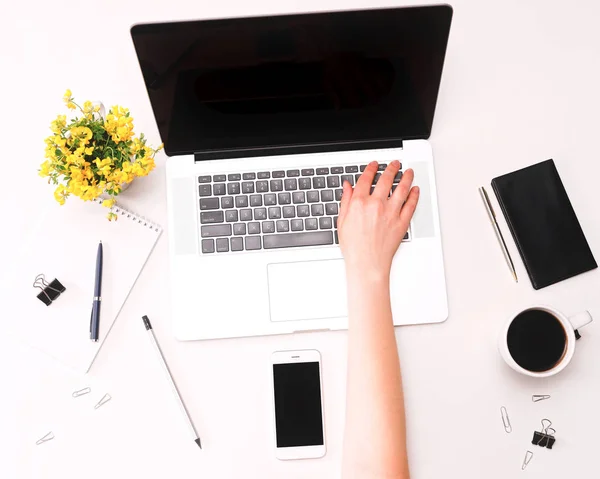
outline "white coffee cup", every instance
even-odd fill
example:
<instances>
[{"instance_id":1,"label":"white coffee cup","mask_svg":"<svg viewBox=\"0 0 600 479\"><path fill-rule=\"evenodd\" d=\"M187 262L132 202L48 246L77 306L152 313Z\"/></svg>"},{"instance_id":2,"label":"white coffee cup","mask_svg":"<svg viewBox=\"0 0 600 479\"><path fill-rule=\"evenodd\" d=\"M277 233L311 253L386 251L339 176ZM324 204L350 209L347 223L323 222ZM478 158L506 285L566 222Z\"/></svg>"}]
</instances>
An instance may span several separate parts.
<instances>
[{"instance_id":1,"label":"white coffee cup","mask_svg":"<svg viewBox=\"0 0 600 479\"><path fill-rule=\"evenodd\" d=\"M577 330L590 323L593 319L588 311L584 311L573 316L568 317L555 309L547 306L533 306L521 311L511 317L503 328L500 336L499 347L500 354L509 366L516 371L525 375L533 377L542 378L552 376L563 370L570 362L574 354L576 340L580 337ZM555 366L546 371L538 372L528 370L520 366L513 358L510 353L507 340L509 328L515 318L525 311L540 310L548 313L555 317L561 324L566 334L566 350L562 357Z\"/></svg>"}]
</instances>

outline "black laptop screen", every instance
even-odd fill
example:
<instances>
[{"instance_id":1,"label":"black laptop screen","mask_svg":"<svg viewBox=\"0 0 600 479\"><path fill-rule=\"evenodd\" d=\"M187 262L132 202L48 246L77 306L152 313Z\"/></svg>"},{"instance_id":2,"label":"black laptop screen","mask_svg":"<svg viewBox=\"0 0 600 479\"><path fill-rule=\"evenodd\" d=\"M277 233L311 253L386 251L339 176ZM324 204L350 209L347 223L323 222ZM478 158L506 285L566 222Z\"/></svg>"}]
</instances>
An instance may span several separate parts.
<instances>
[{"instance_id":1,"label":"black laptop screen","mask_svg":"<svg viewBox=\"0 0 600 479\"><path fill-rule=\"evenodd\" d=\"M430 134L452 16L451 8L445 5L360 11L135 25L131 33L162 140L169 155L200 152L403 139L427 138Z\"/></svg>"}]
</instances>

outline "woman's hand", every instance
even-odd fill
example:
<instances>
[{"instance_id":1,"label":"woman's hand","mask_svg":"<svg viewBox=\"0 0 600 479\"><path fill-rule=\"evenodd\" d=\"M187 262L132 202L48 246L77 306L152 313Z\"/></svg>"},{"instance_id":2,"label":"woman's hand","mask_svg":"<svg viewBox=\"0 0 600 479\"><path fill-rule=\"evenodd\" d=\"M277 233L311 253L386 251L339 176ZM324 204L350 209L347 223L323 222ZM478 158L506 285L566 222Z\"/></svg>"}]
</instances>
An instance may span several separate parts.
<instances>
[{"instance_id":1,"label":"woman's hand","mask_svg":"<svg viewBox=\"0 0 600 479\"><path fill-rule=\"evenodd\" d=\"M405 172L394 193L389 197L394 178L400 167L400 163L396 160L389 164L377 183L374 192L370 195L370 189L378 166L378 162L370 162L353 189L349 182L344 182L340 213L338 220L338 230L341 250L345 259L347 272L373 279L388 279L393 257L407 231L418 201L419 190L417 186L411 188L414 176L413 170L409 169Z\"/></svg>"}]
</instances>

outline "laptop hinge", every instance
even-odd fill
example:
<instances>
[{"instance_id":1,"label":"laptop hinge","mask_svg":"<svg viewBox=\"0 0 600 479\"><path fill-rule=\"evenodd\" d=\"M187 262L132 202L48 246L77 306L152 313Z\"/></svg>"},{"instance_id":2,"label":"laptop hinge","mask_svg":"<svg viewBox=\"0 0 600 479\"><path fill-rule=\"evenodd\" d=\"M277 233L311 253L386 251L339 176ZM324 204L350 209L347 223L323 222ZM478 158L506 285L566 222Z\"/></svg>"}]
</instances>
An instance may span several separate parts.
<instances>
[{"instance_id":1,"label":"laptop hinge","mask_svg":"<svg viewBox=\"0 0 600 479\"><path fill-rule=\"evenodd\" d=\"M359 141L353 142L328 143L318 144L285 146L279 146L263 148L243 149L216 150L194 153L194 161L229 159L247 157L271 156L284 155L290 155L316 153L321 153L356 150L377 149L402 148L403 144L402 139L389 139L387 140Z\"/></svg>"}]
</instances>

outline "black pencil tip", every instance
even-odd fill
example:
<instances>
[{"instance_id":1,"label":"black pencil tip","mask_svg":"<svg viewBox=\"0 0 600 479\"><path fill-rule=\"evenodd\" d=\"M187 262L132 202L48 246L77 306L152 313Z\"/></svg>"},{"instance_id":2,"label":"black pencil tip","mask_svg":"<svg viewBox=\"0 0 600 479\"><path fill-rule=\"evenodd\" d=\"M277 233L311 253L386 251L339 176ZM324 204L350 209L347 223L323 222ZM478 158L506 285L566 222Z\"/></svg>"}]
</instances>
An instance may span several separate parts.
<instances>
[{"instance_id":1,"label":"black pencil tip","mask_svg":"<svg viewBox=\"0 0 600 479\"><path fill-rule=\"evenodd\" d=\"M202 449L200 438L196 438L198 439L195 439L195 443L197 444L200 449Z\"/></svg>"}]
</instances>

